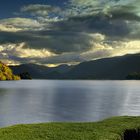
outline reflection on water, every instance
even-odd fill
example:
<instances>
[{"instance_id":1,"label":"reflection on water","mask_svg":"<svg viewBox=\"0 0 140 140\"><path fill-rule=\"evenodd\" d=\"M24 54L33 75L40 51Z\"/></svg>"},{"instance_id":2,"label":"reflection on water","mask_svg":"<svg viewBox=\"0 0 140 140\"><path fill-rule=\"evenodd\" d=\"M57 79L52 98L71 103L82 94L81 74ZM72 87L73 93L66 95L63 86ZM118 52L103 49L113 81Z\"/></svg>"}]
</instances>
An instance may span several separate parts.
<instances>
[{"instance_id":1,"label":"reflection on water","mask_svg":"<svg viewBox=\"0 0 140 140\"><path fill-rule=\"evenodd\" d=\"M47 80L34 80L28 81L10 81L0 82L0 126L5 126L14 124L19 123L27 123L55 121L97 121L109 117L113 116L128 115L140 115L140 81L69 81Z\"/></svg>"}]
</instances>

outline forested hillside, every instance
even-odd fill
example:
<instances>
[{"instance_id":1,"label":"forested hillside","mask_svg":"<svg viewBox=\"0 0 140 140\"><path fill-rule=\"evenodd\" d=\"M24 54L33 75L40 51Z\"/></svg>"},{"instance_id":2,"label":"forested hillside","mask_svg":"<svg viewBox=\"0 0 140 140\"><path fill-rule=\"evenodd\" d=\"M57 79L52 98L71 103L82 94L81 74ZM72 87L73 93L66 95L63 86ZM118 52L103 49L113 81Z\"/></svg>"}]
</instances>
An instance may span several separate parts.
<instances>
[{"instance_id":1,"label":"forested hillside","mask_svg":"<svg viewBox=\"0 0 140 140\"><path fill-rule=\"evenodd\" d=\"M0 63L0 80L18 80L21 78L18 76L13 74L12 70L6 65L1 62Z\"/></svg>"}]
</instances>

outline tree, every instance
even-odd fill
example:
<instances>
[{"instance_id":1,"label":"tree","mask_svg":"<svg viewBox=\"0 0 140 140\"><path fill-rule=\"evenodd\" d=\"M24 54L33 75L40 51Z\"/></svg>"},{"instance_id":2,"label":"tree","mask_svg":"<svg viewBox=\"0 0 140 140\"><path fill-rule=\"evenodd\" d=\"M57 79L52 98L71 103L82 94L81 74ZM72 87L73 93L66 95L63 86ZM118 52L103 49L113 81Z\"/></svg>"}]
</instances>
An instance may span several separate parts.
<instances>
[{"instance_id":1,"label":"tree","mask_svg":"<svg viewBox=\"0 0 140 140\"><path fill-rule=\"evenodd\" d=\"M20 77L16 75L14 75L11 69L7 66L1 62L0 63L0 80L20 80Z\"/></svg>"}]
</instances>

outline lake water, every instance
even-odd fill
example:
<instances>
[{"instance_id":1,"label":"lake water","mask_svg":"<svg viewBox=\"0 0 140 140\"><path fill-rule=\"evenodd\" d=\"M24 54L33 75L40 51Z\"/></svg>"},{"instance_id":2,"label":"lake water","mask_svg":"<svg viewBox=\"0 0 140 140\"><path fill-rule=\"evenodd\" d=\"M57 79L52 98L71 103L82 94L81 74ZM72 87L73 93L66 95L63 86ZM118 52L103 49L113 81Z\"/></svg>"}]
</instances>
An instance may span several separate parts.
<instances>
[{"instance_id":1,"label":"lake water","mask_svg":"<svg viewBox=\"0 0 140 140\"><path fill-rule=\"evenodd\" d=\"M136 116L140 115L140 81L82 81L78 80L74 81L60 80L26 80L24 81L1 81L0 84L0 127L5 126L11 125L19 123L31 123L59 121L66 121L70 122L77 121L83 122L96 121L101 120L113 116L128 115L132 116Z\"/></svg>"}]
</instances>

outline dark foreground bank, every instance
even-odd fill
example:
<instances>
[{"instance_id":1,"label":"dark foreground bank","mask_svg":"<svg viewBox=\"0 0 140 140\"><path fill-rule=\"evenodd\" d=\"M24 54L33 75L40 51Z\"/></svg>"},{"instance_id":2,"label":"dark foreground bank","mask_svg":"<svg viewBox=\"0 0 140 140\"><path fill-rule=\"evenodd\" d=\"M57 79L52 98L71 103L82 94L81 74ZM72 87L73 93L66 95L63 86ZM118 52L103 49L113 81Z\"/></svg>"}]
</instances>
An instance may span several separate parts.
<instances>
[{"instance_id":1,"label":"dark foreground bank","mask_svg":"<svg viewBox=\"0 0 140 140\"><path fill-rule=\"evenodd\" d=\"M114 118L107 119L103 121L99 122L91 123L48 123L36 124L22 125L18 125L0 129L0 139L3 140L133 140L139 140L140 138L140 117L112 117Z\"/></svg>"}]
</instances>

